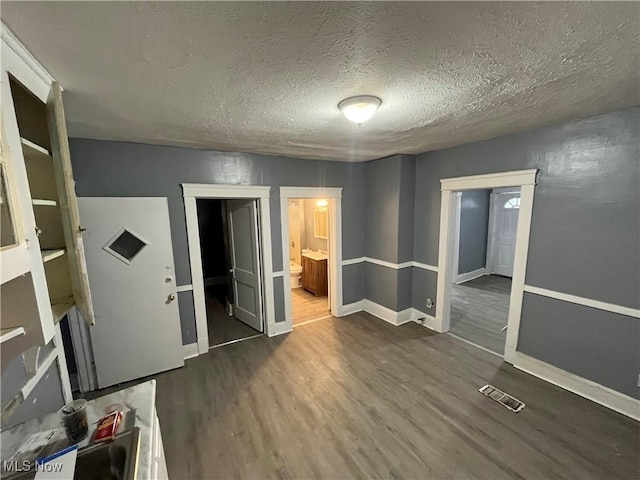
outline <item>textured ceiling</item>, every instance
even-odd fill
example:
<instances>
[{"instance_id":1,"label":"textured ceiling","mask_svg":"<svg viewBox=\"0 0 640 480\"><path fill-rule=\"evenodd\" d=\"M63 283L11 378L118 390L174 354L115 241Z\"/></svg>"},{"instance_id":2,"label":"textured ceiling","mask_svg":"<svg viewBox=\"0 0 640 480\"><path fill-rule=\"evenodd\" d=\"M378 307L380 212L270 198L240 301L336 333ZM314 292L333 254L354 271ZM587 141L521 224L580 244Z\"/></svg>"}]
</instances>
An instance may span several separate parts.
<instances>
[{"instance_id":1,"label":"textured ceiling","mask_svg":"<svg viewBox=\"0 0 640 480\"><path fill-rule=\"evenodd\" d=\"M640 104L639 10L638 3L551 3L303 2L296 3L212 2L81 2L1 2L2 20L64 87L69 128L71 136L176 145L347 161L363 161L397 153L418 153L495 136L561 120L606 112ZM379 96L384 102L374 118L359 128L346 120L336 106L340 100L359 93Z\"/></svg>"}]
</instances>

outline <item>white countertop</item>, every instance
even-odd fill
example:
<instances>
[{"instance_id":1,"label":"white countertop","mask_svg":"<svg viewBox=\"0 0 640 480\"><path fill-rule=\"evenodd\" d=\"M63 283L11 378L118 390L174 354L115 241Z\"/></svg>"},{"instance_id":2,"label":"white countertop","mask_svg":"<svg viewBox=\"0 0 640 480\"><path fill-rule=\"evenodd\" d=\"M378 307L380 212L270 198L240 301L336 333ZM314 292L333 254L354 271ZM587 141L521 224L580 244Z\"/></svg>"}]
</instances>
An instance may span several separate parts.
<instances>
[{"instance_id":1,"label":"white countertop","mask_svg":"<svg viewBox=\"0 0 640 480\"><path fill-rule=\"evenodd\" d=\"M309 252L305 253L302 253L302 256L305 257L315 260L324 260L328 258L328 255L324 253L318 252Z\"/></svg>"},{"instance_id":2,"label":"white countertop","mask_svg":"<svg viewBox=\"0 0 640 480\"><path fill-rule=\"evenodd\" d=\"M156 381L153 380L89 401L87 405L87 410L89 426L89 435L77 445L81 448L88 445L98 422L103 416L116 408L120 409L125 416L131 408L136 410L135 426L140 427L140 442L138 454L138 466L137 479L147 479L151 476L152 454L152 442L155 407ZM61 429L59 413L55 412L42 417L33 419L0 432L1 450L2 459L9 458L29 436L40 431L56 429ZM124 416L119 429L124 429Z\"/></svg>"}]
</instances>

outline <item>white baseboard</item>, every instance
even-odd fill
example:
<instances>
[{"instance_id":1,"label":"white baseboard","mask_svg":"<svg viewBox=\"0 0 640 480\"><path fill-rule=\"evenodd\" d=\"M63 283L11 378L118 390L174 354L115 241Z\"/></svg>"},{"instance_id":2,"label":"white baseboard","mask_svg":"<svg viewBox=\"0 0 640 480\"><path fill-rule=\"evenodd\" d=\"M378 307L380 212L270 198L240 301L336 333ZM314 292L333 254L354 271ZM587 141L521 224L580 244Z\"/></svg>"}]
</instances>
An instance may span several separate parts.
<instances>
[{"instance_id":1,"label":"white baseboard","mask_svg":"<svg viewBox=\"0 0 640 480\"><path fill-rule=\"evenodd\" d=\"M358 311L364 311L393 325L398 326L413 321L433 330L435 330L436 319L432 316L414 308L410 307L399 312L397 312L367 299L350 305L361 307ZM422 322L419 321L422 318Z\"/></svg>"},{"instance_id":2,"label":"white baseboard","mask_svg":"<svg viewBox=\"0 0 640 480\"><path fill-rule=\"evenodd\" d=\"M341 316L344 316L359 312L364 310L364 300L361 300L356 302L342 306Z\"/></svg>"},{"instance_id":3,"label":"white baseboard","mask_svg":"<svg viewBox=\"0 0 640 480\"><path fill-rule=\"evenodd\" d=\"M415 320L414 309L410 307L406 309L399 312L395 312L396 314L396 318L395 325L401 325Z\"/></svg>"},{"instance_id":4,"label":"white baseboard","mask_svg":"<svg viewBox=\"0 0 640 480\"><path fill-rule=\"evenodd\" d=\"M454 280L454 284L461 284L467 282L485 275L488 275L489 273L486 267L482 267L482 268L469 272L457 275Z\"/></svg>"},{"instance_id":5,"label":"white baseboard","mask_svg":"<svg viewBox=\"0 0 640 480\"><path fill-rule=\"evenodd\" d=\"M400 312L398 312L366 299L364 301L363 310L370 314L390 323L397 326L412 320L412 316L411 307Z\"/></svg>"},{"instance_id":6,"label":"white baseboard","mask_svg":"<svg viewBox=\"0 0 640 480\"><path fill-rule=\"evenodd\" d=\"M196 343L193 343L189 344L183 345L184 353L184 359L186 360L195 357L199 355L198 350L198 344Z\"/></svg>"},{"instance_id":7,"label":"white baseboard","mask_svg":"<svg viewBox=\"0 0 640 480\"><path fill-rule=\"evenodd\" d=\"M587 379L583 378L517 351L513 366L521 370L583 397L634 419L640 421L640 401Z\"/></svg>"},{"instance_id":8,"label":"white baseboard","mask_svg":"<svg viewBox=\"0 0 640 480\"><path fill-rule=\"evenodd\" d=\"M290 327L287 327L287 322L276 322L272 324L271 323L271 328L269 330L269 337L272 337L292 332L294 328Z\"/></svg>"},{"instance_id":9,"label":"white baseboard","mask_svg":"<svg viewBox=\"0 0 640 480\"><path fill-rule=\"evenodd\" d=\"M437 322L434 317L419 310L411 307L398 312L366 299L342 306L342 316L344 316L363 311L375 316L396 326L413 321L435 331Z\"/></svg>"},{"instance_id":10,"label":"white baseboard","mask_svg":"<svg viewBox=\"0 0 640 480\"><path fill-rule=\"evenodd\" d=\"M412 320L432 330L437 331L436 329L437 321L435 317L431 315L425 313L417 309L413 308L413 313L412 311L413 316ZM418 321L422 319L422 322Z\"/></svg>"}]
</instances>

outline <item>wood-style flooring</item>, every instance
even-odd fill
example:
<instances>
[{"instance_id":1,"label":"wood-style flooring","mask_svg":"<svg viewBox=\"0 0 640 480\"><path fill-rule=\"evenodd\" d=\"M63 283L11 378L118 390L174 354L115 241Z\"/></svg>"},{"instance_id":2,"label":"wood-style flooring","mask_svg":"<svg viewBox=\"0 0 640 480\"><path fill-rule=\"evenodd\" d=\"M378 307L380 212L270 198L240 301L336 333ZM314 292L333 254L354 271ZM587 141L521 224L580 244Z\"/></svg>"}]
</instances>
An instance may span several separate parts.
<instances>
[{"instance_id":1,"label":"wood-style flooring","mask_svg":"<svg viewBox=\"0 0 640 480\"><path fill-rule=\"evenodd\" d=\"M327 296L322 297L318 297L302 288L291 289L293 321L294 325L304 322L324 317L330 315L330 310Z\"/></svg>"},{"instance_id":2,"label":"wood-style flooring","mask_svg":"<svg viewBox=\"0 0 640 480\"><path fill-rule=\"evenodd\" d=\"M223 301L217 297L208 296L206 300L207 312L208 337L210 346L216 346L234 340L250 337L261 333L232 316L227 315Z\"/></svg>"},{"instance_id":3,"label":"wood-style flooring","mask_svg":"<svg viewBox=\"0 0 640 480\"><path fill-rule=\"evenodd\" d=\"M500 355L504 354L506 334L502 329L507 324L511 285L511 278L495 275L488 275L457 285L452 285L450 332L473 343L488 349Z\"/></svg>"},{"instance_id":4,"label":"wood-style flooring","mask_svg":"<svg viewBox=\"0 0 640 480\"><path fill-rule=\"evenodd\" d=\"M157 375L157 405L170 479L252 479L283 478L291 479L402 478L409 479L480 478L585 479L638 478L640 474L640 423L504 364L499 357L445 334L440 336L413 322L396 327L362 312L341 319L329 318L297 327L291 334L270 338L263 336L211 350L208 354L188 360L184 368ZM488 382L527 403L523 411L516 414L479 393L477 389Z\"/></svg>"}]
</instances>

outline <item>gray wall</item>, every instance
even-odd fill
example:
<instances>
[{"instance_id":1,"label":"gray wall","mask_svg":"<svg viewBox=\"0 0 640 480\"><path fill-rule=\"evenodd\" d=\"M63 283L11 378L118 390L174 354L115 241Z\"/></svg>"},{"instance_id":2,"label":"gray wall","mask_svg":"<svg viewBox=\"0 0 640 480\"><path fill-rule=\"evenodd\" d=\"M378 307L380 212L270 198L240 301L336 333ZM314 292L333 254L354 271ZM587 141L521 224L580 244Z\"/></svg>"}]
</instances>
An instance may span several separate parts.
<instances>
[{"instance_id":1,"label":"gray wall","mask_svg":"<svg viewBox=\"0 0 640 480\"><path fill-rule=\"evenodd\" d=\"M401 155L394 156L365 163L364 175L365 179L364 193L366 206L365 211L365 256L394 263L398 262L398 238L400 205Z\"/></svg>"},{"instance_id":2,"label":"gray wall","mask_svg":"<svg viewBox=\"0 0 640 480\"><path fill-rule=\"evenodd\" d=\"M363 165L338 162L316 161L261 155L220 152L185 148L81 139L70 139L70 146L78 196L160 196L168 198L175 266L178 286L191 283L184 210L180 183L199 183L265 185L271 186L272 255L274 272L283 270L280 223L279 186L314 186L343 187L342 211L343 259L364 256L364 219L363 206L364 194ZM183 344L196 342L195 320L191 292L179 293ZM284 321L283 299L276 298L277 320ZM345 282L344 297L354 297L353 287ZM283 295L282 288L275 290Z\"/></svg>"},{"instance_id":3,"label":"gray wall","mask_svg":"<svg viewBox=\"0 0 640 480\"><path fill-rule=\"evenodd\" d=\"M415 171L416 165L415 156L407 155L401 155L400 166L399 204L398 221L398 248L397 259L398 263L413 261L414 223L415 189L417 188L415 180Z\"/></svg>"},{"instance_id":4,"label":"gray wall","mask_svg":"<svg viewBox=\"0 0 640 480\"><path fill-rule=\"evenodd\" d=\"M475 190L462 192L461 196L460 219L459 256L458 272L459 274L471 272L477 270L486 266L489 215L489 207L491 190Z\"/></svg>"},{"instance_id":5,"label":"gray wall","mask_svg":"<svg viewBox=\"0 0 640 480\"><path fill-rule=\"evenodd\" d=\"M414 260L437 266L440 211L440 180L445 178L531 168L539 168L538 184L535 192L526 284L638 309L640 304L640 110L636 107L621 111L419 155L416 164L416 192L414 238ZM637 392L639 337L626 317L591 309L588 315L580 309L559 308L559 303L527 295L522 319L519 343L525 351L542 360L622 392ZM414 274L414 305L423 306L427 297L435 298L436 282L426 271ZM616 368L610 365L614 344L616 349ZM562 339L572 338L570 349Z\"/></svg>"},{"instance_id":6,"label":"gray wall","mask_svg":"<svg viewBox=\"0 0 640 480\"><path fill-rule=\"evenodd\" d=\"M70 142L79 196L168 196L175 258L179 284L190 283L183 205L179 183L186 182L272 185L272 229L274 270L282 269L278 185L312 185L343 186L343 259L365 256L394 263L410 260L437 266L440 204L440 179L530 168L540 169L535 195L526 284L635 308L640 307L640 187L640 110L634 108L419 155L399 155L361 164L347 164L144 145L75 139ZM640 345L637 320L526 294L518 348L525 353L629 395L637 396L638 352ZM417 268L394 269L368 263L344 267L344 303L352 303L364 297L396 311L412 306L431 314L425 307L426 298L436 299L437 274ZM180 298L184 343L195 341L191 292ZM281 279L276 279L276 314L283 318L283 289Z\"/></svg>"},{"instance_id":7,"label":"gray wall","mask_svg":"<svg viewBox=\"0 0 640 480\"><path fill-rule=\"evenodd\" d=\"M344 266L343 267L343 304L346 305L357 302L365 298L365 273L366 263L357 263Z\"/></svg>"},{"instance_id":8,"label":"gray wall","mask_svg":"<svg viewBox=\"0 0 640 480\"><path fill-rule=\"evenodd\" d=\"M523 319L521 323L518 350L529 355L633 397L640 399L640 388L636 387L640 370L640 321L636 318L599 310L558 300L525 293L523 305Z\"/></svg>"},{"instance_id":9,"label":"gray wall","mask_svg":"<svg viewBox=\"0 0 640 480\"><path fill-rule=\"evenodd\" d=\"M408 155L396 155L366 163L365 174L365 256L393 263L400 263L412 260L413 248L413 234L415 191L415 157ZM399 311L411 307L412 299L412 275L411 268L397 270L392 268L371 263L366 263L363 268L365 273L365 298L393 310Z\"/></svg>"}]
</instances>

